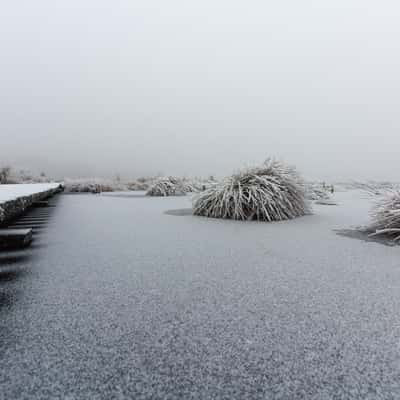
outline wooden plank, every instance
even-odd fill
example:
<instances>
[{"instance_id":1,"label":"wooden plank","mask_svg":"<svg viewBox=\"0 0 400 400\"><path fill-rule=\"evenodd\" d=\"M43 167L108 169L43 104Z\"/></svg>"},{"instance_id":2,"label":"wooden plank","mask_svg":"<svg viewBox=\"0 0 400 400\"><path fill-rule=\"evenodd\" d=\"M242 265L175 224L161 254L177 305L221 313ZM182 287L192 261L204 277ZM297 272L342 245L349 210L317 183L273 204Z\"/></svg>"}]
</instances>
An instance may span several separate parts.
<instances>
[{"instance_id":1,"label":"wooden plank","mask_svg":"<svg viewBox=\"0 0 400 400\"><path fill-rule=\"evenodd\" d=\"M17 248L27 247L31 244L32 240L32 229L0 229L0 249Z\"/></svg>"},{"instance_id":2,"label":"wooden plank","mask_svg":"<svg viewBox=\"0 0 400 400\"><path fill-rule=\"evenodd\" d=\"M34 207L49 207L49 201L44 200L42 201L36 201L31 205Z\"/></svg>"},{"instance_id":3,"label":"wooden plank","mask_svg":"<svg viewBox=\"0 0 400 400\"><path fill-rule=\"evenodd\" d=\"M50 221L48 219L46 220L19 220L14 222L14 224L46 224Z\"/></svg>"},{"instance_id":4,"label":"wooden plank","mask_svg":"<svg viewBox=\"0 0 400 400\"><path fill-rule=\"evenodd\" d=\"M45 225L24 224L23 224L12 224L8 226L7 229L13 229L11 230L18 229L27 229L40 230L45 228Z\"/></svg>"}]
</instances>

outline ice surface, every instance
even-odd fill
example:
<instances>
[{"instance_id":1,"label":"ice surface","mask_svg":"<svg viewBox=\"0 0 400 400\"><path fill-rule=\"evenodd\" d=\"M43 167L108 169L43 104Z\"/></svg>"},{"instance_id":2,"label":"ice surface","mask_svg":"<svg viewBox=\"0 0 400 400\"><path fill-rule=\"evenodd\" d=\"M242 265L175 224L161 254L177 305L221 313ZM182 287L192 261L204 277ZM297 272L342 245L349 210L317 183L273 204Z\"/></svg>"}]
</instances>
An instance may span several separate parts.
<instances>
[{"instance_id":1,"label":"ice surface","mask_svg":"<svg viewBox=\"0 0 400 400\"><path fill-rule=\"evenodd\" d=\"M333 195L338 207L315 206L313 215L279 223L245 222L164 214L168 211L190 208L190 197L154 198L131 194L58 196L52 219L38 238L31 257L20 254L3 258L0 313L1 395L6 399L49 399L60 398L83 399L292 399L400 399L400 247L390 247L336 235L334 231L368 223L371 202L355 191Z\"/></svg>"}]
</instances>

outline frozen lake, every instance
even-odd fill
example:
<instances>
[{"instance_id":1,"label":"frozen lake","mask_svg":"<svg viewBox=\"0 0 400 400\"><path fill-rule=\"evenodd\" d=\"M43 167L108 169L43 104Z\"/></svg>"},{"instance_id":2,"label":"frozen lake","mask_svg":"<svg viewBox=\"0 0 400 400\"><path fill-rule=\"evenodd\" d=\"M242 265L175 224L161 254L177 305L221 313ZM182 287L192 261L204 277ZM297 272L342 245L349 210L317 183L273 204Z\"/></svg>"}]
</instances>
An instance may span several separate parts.
<instances>
[{"instance_id":1,"label":"frozen lake","mask_svg":"<svg viewBox=\"0 0 400 400\"><path fill-rule=\"evenodd\" d=\"M400 397L400 248L339 236L333 231L367 223L370 204L355 191L335 195L340 206L314 206L315 215L279 223L240 222L216 220L164 212L190 208L190 198L146 198L142 194L60 195L48 225L39 231L32 249L10 253L0 253L0 399L15 399L255 399L395 399Z\"/></svg>"}]
</instances>

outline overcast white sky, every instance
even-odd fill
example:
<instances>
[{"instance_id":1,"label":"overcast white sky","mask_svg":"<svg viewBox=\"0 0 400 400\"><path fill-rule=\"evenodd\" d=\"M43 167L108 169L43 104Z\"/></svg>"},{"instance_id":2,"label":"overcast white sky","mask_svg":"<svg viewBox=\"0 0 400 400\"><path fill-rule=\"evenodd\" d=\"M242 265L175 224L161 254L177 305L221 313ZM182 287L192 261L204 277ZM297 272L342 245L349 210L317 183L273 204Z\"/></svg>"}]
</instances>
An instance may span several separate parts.
<instances>
[{"instance_id":1,"label":"overcast white sky","mask_svg":"<svg viewBox=\"0 0 400 400\"><path fill-rule=\"evenodd\" d=\"M278 1L190 0L15 0L0 2L0 162L44 170L59 176L115 175L130 176L159 173L187 175L226 174L246 164L264 160L269 154L296 164L307 177L330 179L354 178L399 179L400 119L400 4L393 0L282 0Z\"/></svg>"}]
</instances>

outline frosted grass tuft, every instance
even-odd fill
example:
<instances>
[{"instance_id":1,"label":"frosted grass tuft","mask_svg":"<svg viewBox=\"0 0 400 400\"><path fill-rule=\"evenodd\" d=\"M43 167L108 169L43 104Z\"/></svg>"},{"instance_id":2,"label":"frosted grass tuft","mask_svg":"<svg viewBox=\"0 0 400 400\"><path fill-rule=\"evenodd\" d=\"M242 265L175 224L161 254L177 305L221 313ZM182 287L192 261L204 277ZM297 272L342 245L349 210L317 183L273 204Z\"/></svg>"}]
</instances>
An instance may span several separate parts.
<instances>
[{"instance_id":1,"label":"frosted grass tuft","mask_svg":"<svg viewBox=\"0 0 400 400\"><path fill-rule=\"evenodd\" d=\"M248 168L226 178L221 182L196 196L193 205L193 214L200 216L239 220L278 221L299 217L310 213L309 203L305 196L304 183L294 167L287 166L281 162L271 159L267 159L264 164L258 167Z\"/></svg>"},{"instance_id":2,"label":"frosted grass tuft","mask_svg":"<svg viewBox=\"0 0 400 400\"><path fill-rule=\"evenodd\" d=\"M384 235L393 238L394 242L400 242L400 190L393 190L392 191L388 191L379 198L376 203L371 212L372 222L368 229L371 232L370 237Z\"/></svg>"},{"instance_id":3,"label":"frosted grass tuft","mask_svg":"<svg viewBox=\"0 0 400 400\"><path fill-rule=\"evenodd\" d=\"M173 177L165 177L163 178L158 178L150 187L146 193L147 196L156 196L160 197L175 196L183 196L191 190L188 187L181 179Z\"/></svg>"}]
</instances>

